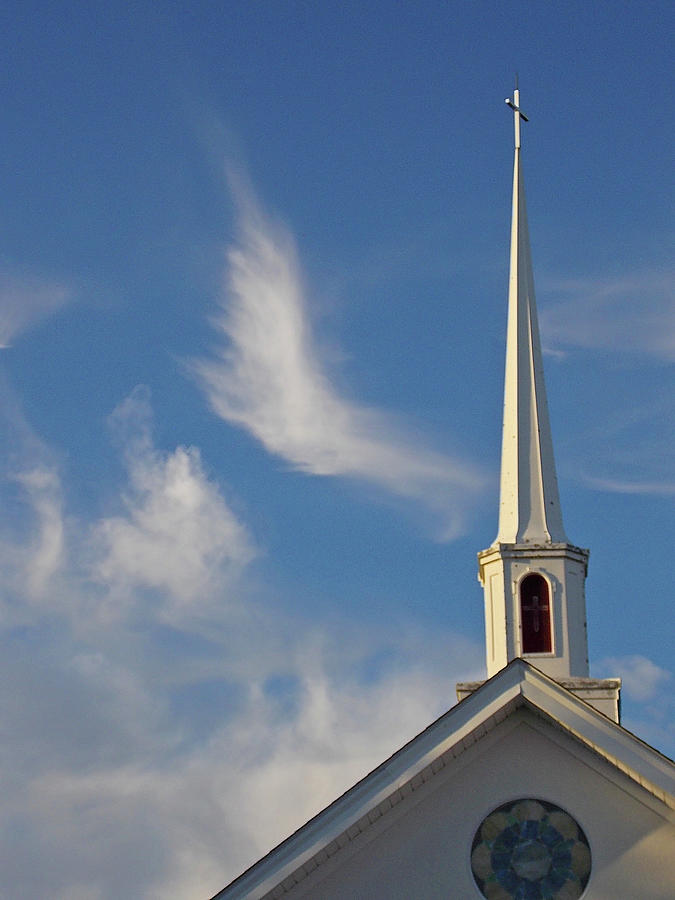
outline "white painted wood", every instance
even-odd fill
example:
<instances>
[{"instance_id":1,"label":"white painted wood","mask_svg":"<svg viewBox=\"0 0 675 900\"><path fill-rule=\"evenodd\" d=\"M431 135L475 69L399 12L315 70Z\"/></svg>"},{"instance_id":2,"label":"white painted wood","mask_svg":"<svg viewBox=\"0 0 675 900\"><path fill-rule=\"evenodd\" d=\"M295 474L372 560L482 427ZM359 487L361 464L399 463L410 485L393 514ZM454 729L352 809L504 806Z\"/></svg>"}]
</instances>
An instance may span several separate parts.
<instances>
[{"instance_id":1,"label":"white painted wood","mask_svg":"<svg viewBox=\"0 0 675 900\"><path fill-rule=\"evenodd\" d=\"M588 551L568 543L563 526L544 379L521 160L520 135L520 94L516 89L513 101L506 100L514 111L515 135L509 290L498 536L491 547L479 553L479 577L485 593L486 655L488 678L519 656L529 657L538 668L555 678L589 677L586 625L585 591ZM550 586L553 625L552 652L545 654L526 654L523 647L518 586L523 576L530 572L542 574Z\"/></svg>"},{"instance_id":2,"label":"white painted wood","mask_svg":"<svg viewBox=\"0 0 675 900\"><path fill-rule=\"evenodd\" d=\"M504 543L566 542L561 513L546 396L536 305L524 186L521 164L519 97L517 90L515 96L516 147L514 162L510 267L500 494L500 511L497 541Z\"/></svg>"}]
</instances>

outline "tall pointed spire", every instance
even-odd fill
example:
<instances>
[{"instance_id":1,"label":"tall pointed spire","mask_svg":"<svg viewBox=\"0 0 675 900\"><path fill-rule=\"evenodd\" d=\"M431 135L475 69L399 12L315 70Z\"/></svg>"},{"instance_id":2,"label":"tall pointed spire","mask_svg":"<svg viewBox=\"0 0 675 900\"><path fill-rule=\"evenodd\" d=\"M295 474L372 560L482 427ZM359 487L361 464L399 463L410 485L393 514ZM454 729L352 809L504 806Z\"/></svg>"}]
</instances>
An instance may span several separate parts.
<instances>
[{"instance_id":1,"label":"tall pointed spire","mask_svg":"<svg viewBox=\"0 0 675 900\"><path fill-rule=\"evenodd\" d=\"M520 109L519 91L516 87L513 100L505 101L514 111L515 136L508 320L501 472L498 543L538 543L566 541L560 507L545 389L535 296L524 187L521 164L520 119L528 121Z\"/></svg>"},{"instance_id":2,"label":"tall pointed spire","mask_svg":"<svg viewBox=\"0 0 675 900\"><path fill-rule=\"evenodd\" d=\"M513 98L505 100L514 112L515 142L509 295L499 522L498 536L492 546L478 554L479 574L485 596L487 674L493 675L516 657L530 658L545 673L556 679L587 678L588 670L584 584L589 551L570 544L565 535L561 514L544 383L521 162L520 136L521 122L528 120L520 108L520 98L517 86Z\"/></svg>"}]
</instances>

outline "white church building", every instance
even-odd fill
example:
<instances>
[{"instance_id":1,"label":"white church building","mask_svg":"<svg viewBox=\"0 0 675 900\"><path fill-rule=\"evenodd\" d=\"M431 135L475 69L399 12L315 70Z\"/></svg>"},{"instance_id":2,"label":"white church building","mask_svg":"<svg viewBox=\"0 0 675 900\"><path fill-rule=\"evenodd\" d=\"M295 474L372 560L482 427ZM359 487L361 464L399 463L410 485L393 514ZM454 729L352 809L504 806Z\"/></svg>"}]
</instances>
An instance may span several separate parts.
<instances>
[{"instance_id":1,"label":"white church building","mask_svg":"<svg viewBox=\"0 0 675 900\"><path fill-rule=\"evenodd\" d=\"M217 900L481 900L673 900L675 896L675 764L620 725L620 678L597 680L589 677L584 586L589 552L570 543L563 529L544 383L521 164L519 90L508 103L514 111L515 147L504 412L498 535L492 545L477 555L485 599L487 681L457 684L459 703L216 895Z\"/></svg>"}]
</instances>

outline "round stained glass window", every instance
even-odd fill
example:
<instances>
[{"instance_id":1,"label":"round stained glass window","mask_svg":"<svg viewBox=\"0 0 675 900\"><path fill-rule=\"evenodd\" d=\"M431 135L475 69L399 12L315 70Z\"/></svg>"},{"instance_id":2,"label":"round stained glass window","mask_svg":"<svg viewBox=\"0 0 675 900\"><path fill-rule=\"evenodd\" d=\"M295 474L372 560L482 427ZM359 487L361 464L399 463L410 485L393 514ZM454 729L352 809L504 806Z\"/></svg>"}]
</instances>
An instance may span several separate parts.
<instances>
[{"instance_id":1,"label":"round stained glass window","mask_svg":"<svg viewBox=\"0 0 675 900\"><path fill-rule=\"evenodd\" d=\"M590 877L591 856L587 838L578 823L567 813L550 803L535 799L520 799L501 806L485 818L475 835L471 852L471 868L478 887L486 900L577 900L582 894Z\"/></svg>"}]
</instances>

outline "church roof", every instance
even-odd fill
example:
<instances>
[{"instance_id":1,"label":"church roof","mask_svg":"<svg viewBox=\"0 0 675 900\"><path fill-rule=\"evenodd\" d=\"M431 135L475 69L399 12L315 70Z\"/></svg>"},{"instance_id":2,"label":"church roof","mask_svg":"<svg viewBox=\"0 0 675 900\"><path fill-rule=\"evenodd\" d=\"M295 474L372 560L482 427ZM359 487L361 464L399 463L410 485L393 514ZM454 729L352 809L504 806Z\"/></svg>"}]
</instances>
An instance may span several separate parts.
<instances>
[{"instance_id":1,"label":"church roof","mask_svg":"<svg viewBox=\"0 0 675 900\"><path fill-rule=\"evenodd\" d=\"M281 897L397 805L405 797L433 778L435 774L454 763L467 749L483 738L521 707L526 707L608 762L669 807L675 810L675 765L667 758L522 659L516 659L441 717L215 896L212 900L233 900L243 898Z\"/></svg>"}]
</instances>

